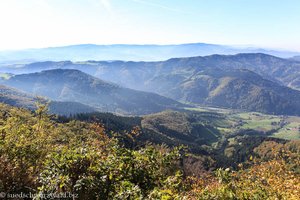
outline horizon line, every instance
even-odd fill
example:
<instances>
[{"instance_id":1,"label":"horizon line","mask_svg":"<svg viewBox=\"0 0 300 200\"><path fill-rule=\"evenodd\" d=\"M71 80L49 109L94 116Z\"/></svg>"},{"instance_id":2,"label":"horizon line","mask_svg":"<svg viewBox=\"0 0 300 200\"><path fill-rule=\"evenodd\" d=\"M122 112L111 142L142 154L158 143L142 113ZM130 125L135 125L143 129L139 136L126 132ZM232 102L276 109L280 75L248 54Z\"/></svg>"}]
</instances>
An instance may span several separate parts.
<instances>
[{"instance_id":1,"label":"horizon line","mask_svg":"<svg viewBox=\"0 0 300 200\"><path fill-rule=\"evenodd\" d=\"M163 44L155 43L106 43L108 44L100 43L79 43L60 45L54 46L34 47L19 48L9 49L0 49L0 52L7 52L11 51L11 52L15 51L30 50L48 49L55 48L59 48L75 46L91 45L98 46L148 46L171 46L188 45L192 45L201 44L206 45L225 46L239 49L240 48L247 48L252 49L250 48L257 49L270 50L283 51L295 53L300 53L300 50L295 50L286 48L272 47L265 47L256 45L248 44L220 44L205 42L188 42L186 43L167 43Z\"/></svg>"}]
</instances>

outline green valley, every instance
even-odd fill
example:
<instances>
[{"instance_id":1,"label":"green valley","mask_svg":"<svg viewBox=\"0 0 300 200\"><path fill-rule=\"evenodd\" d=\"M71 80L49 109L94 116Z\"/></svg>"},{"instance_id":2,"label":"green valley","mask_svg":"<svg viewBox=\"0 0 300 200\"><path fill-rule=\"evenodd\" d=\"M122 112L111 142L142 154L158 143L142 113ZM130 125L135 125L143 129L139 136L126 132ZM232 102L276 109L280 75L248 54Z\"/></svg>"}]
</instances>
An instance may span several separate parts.
<instances>
[{"instance_id":1,"label":"green valley","mask_svg":"<svg viewBox=\"0 0 300 200\"><path fill-rule=\"evenodd\" d=\"M212 122L221 133L226 134L235 133L239 132L252 130L257 131L257 134L268 135L269 137L273 137L285 139L300 139L300 117L294 116L287 116L269 115L261 113L253 112L247 112L238 110L234 110L208 107L200 107L198 108L187 108L187 110L195 111L200 113L211 112L222 114L224 118L220 120L214 119Z\"/></svg>"}]
</instances>

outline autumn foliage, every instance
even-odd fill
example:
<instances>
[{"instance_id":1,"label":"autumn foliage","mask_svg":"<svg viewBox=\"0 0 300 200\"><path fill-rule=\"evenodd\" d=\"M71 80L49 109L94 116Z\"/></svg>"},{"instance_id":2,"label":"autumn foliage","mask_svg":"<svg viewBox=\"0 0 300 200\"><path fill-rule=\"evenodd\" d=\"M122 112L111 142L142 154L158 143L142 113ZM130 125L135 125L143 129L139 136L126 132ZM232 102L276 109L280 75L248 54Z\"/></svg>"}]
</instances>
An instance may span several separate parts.
<instances>
[{"instance_id":1,"label":"autumn foliage","mask_svg":"<svg viewBox=\"0 0 300 200\"><path fill-rule=\"evenodd\" d=\"M300 165L299 142L294 141L283 144L272 142L263 143L254 150L257 154L249 157L248 161L240 164L238 169L230 169L232 168L209 170L201 176L188 176L182 164L186 153L183 147L170 148L164 145L146 144L138 147L134 145L136 136L140 134L140 127L134 127L132 131L126 133L127 141L131 141L133 145L126 148L118 138L118 133L107 133L102 124L82 122L76 120L65 123L58 123L53 116L46 115L47 107L40 104L35 112L0 104L0 191L7 193L23 193L49 194L67 192L77 195L77 199L227 199L300 199Z\"/></svg>"}]
</instances>

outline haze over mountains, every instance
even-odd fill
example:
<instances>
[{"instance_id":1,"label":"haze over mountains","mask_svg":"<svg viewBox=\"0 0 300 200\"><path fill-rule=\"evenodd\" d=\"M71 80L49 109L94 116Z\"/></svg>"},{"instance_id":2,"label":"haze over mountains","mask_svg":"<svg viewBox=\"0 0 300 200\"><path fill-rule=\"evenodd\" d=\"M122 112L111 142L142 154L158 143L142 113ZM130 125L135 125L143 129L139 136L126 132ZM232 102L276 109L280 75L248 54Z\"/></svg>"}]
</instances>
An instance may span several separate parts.
<instances>
[{"instance_id":1,"label":"haze over mountains","mask_svg":"<svg viewBox=\"0 0 300 200\"><path fill-rule=\"evenodd\" d=\"M196 43L194 44L170 45L92 45L92 44L50 48L0 52L2 84L19 89L30 94L44 96L54 101L69 102L69 106L80 104L79 107L88 111L106 111L125 114L147 114L161 111L170 108L176 108L184 106L180 102L192 105L213 106L276 114L300 115L300 63L297 59L298 52L290 52L249 48L238 48L230 46ZM24 64L33 60L41 61ZM135 61L119 61L121 60L137 60ZM93 61L95 60L110 60L108 61ZM60 113L59 109L55 112Z\"/></svg>"},{"instance_id":2,"label":"haze over mountains","mask_svg":"<svg viewBox=\"0 0 300 200\"><path fill-rule=\"evenodd\" d=\"M175 58L158 62L129 62L119 61L107 62L103 61L73 62L68 61L58 62L46 62L34 63L16 68L6 68L8 72L30 73L45 70L51 71L13 76L7 80L2 80L4 84L35 94L46 96L54 100L79 102L104 111L132 114L144 114L156 112L168 108L174 108L180 105L177 101L192 104L213 106L276 114L300 115L300 92L291 88L300 89L300 63L264 54L239 54L231 56L223 55L215 55L203 57ZM100 78L106 81L100 80L94 77ZM126 88L136 89L131 90Z\"/></svg>"},{"instance_id":3,"label":"haze over mountains","mask_svg":"<svg viewBox=\"0 0 300 200\"><path fill-rule=\"evenodd\" d=\"M54 70L50 70L37 73L17 75L12 77L4 82L4 84L14 87L32 94L44 96L57 101L78 102L87 105L100 111L120 113L121 114L146 114L161 111L170 108L175 108L178 106L183 106L182 104L170 99L153 93L138 91L121 87L115 84L106 82L96 78L77 70L65 69L58 69Z\"/></svg>"},{"instance_id":4,"label":"haze over mountains","mask_svg":"<svg viewBox=\"0 0 300 200\"><path fill-rule=\"evenodd\" d=\"M35 110L37 106L36 104L37 102L44 103L48 103L49 111L51 113L61 115L65 115L67 116L72 114L81 113L88 113L97 111L96 109L80 103L76 102L68 102L54 101L41 96L35 95L10 87L4 86L5 85L0 85L0 102L3 103L18 107L26 108L31 110Z\"/></svg>"},{"instance_id":5,"label":"haze over mountains","mask_svg":"<svg viewBox=\"0 0 300 200\"><path fill-rule=\"evenodd\" d=\"M34 109L34 104L37 99L32 95L26 93L13 88L2 85L0 85L0 102L4 103L18 107L24 107L30 109Z\"/></svg>"},{"instance_id":6,"label":"haze over mountains","mask_svg":"<svg viewBox=\"0 0 300 200\"><path fill-rule=\"evenodd\" d=\"M46 61L50 60L55 61L69 60L74 61L97 60L115 60L138 61L157 61L166 60L172 58L182 57L205 56L215 54L225 54L250 53L264 53L280 57L287 58L300 55L300 53L296 52L249 47L239 47L223 45L200 43L191 43L189 44L167 45L130 45L128 44L104 45L86 44L47 48L4 51L0 51L0 64L6 64L27 63L37 61Z\"/></svg>"},{"instance_id":7,"label":"haze over mountains","mask_svg":"<svg viewBox=\"0 0 300 200\"><path fill-rule=\"evenodd\" d=\"M173 58L166 61L152 62L146 62L104 61L96 61L74 62L69 61L51 62L53 61L38 62L25 65L9 65L0 68L1 72L17 74L39 72L45 70L61 68L64 69L77 69L89 74L105 80L112 81L130 88L145 90L146 82L162 73L167 74L180 74L177 70L186 71L186 75L190 75L194 73L196 69L205 68L238 69L247 69L261 75L263 78L271 80L294 89L300 89L300 62L289 59L284 59L260 53L258 54L248 54L226 55L215 55L200 57L202 56L185 58Z\"/></svg>"},{"instance_id":8,"label":"haze over mountains","mask_svg":"<svg viewBox=\"0 0 300 200\"><path fill-rule=\"evenodd\" d=\"M300 56L295 56L291 58L291 60L300 61Z\"/></svg>"}]
</instances>

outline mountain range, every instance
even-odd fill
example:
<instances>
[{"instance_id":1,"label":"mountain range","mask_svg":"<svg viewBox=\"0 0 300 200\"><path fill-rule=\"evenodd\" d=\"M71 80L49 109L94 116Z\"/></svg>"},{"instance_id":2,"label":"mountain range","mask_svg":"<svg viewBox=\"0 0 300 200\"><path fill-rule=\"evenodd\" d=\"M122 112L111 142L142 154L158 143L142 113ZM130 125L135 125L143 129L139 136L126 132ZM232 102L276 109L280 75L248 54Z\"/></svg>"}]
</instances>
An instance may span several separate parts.
<instances>
[{"instance_id":1,"label":"mountain range","mask_svg":"<svg viewBox=\"0 0 300 200\"><path fill-rule=\"evenodd\" d=\"M2 51L0 53L0 64L5 64L10 63L14 64L19 63L25 63L50 60L54 61L69 60L74 61L97 60L115 60L138 61L159 61L177 57L182 57L205 56L215 54L226 54L249 53L263 53L285 58L296 56L300 54L299 52L294 52L288 51L267 49L250 47L239 47L227 45L221 45L201 43L192 43L188 44L166 45L135 45L125 44L107 45L85 44L67 46L46 48L18 50Z\"/></svg>"},{"instance_id":2,"label":"mountain range","mask_svg":"<svg viewBox=\"0 0 300 200\"><path fill-rule=\"evenodd\" d=\"M33 63L13 68L2 68L2 72L13 73L30 73L15 75L9 74L3 78L2 83L9 86L14 87L32 94L42 95L56 101L77 102L98 110L126 114L148 114L171 108L177 108L183 105L179 102L196 106L200 105L238 109L275 114L300 115L300 92L296 89L300 89L300 62L259 53L257 54L215 55L202 57L176 58L158 62L92 61L78 62L64 61L56 62L50 61Z\"/></svg>"},{"instance_id":3,"label":"mountain range","mask_svg":"<svg viewBox=\"0 0 300 200\"><path fill-rule=\"evenodd\" d=\"M17 75L3 81L3 84L16 88L31 94L43 96L55 101L70 102L75 102L83 104L93 108L98 111L113 112L121 114L147 114L177 107L183 106L184 105L171 99L152 93L134 90L122 87L115 84L103 81L77 70L65 69L55 69L36 73Z\"/></svg>"},{"instance_id":4,"label":"mountain range","mask_svg":"<svg viewBox=\"0 0 300 200\"><path fill-rule=\"evenodd\" d=\"M205 67L227 69L247 69L260 75L264 78L295 89L300 89L300 62L294 60L281 58L265 54L259 53L255 54L217 55L182 58L173 58L166 61L153 62L111 61L92 61L78 62L64 61L54 62L52 61L38 62L22 65L15 65L4 67L0 67L0 71L3 72L17 74L39 72L45 70L55 69L59 68L66 69L77 69L101 79L117 83L130 88L143 90L147 89L145 86L148 81L162 74L176 74L180 75L184 74L189 76L199 69ZM7 77L11 75L7 73Z\"/></svg>"},{"instance_id":5,"label":"mountain range","mask_svg":"<svg viewBox=\"0 0 300 200\"><path fill-rule=\"evenodd\" d=\"M95 76L103 79L125 85L129 87L142 90L147 89L147 83L152 80L164 75L170 76L178 78L191 76L195 73L202 69L214 69L216 68L224 70L241 69L246 69L255 72L264 78L288 87L295 89L300 89L300 63L296 61L293 61L264 54L238 54L236 55L215 55L200 57L202 56L186 58L175 58L160 62L123 62L119 61L111 62L92 62L86 63L66 64L65 67L70 68L76 68L82 70Z\"/></svg>"}]
</instances>

